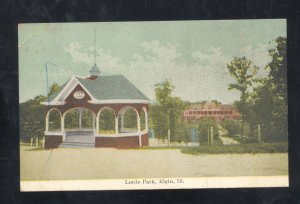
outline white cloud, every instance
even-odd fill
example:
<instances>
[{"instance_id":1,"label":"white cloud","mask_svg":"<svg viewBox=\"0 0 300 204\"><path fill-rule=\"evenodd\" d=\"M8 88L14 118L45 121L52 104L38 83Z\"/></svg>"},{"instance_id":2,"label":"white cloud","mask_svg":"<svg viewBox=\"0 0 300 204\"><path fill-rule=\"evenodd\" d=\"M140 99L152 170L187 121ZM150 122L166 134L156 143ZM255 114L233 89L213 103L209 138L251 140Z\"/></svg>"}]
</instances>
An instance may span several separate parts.
<instances>
[{"instance_id":1,"label":"white cloud","mask_svg":"<svg viewBox=\"0 0 300 204\"><path fill-rule=\"evenodd\" d=\"M154 100L154 84L169 78L175 86L175 90L174 94L186 100L192 101L209 100L219 100L225 103L229 103L237 100L239 96L236 92L227 90L228 84L233 80L225 71L226 64L231 60L232 57L222 52L221 48L217 47L212 47L206 52L195 51L191 56L196 60L189 62L184 61L180 52L178 51L177 46L169 43L162 43L158 41L140 43L143 51L139 53L133 53L132 57L129 62L124 63L117 57L102 49L97 49L97 63L103 73L116 74L123 74L149 98ZM65 52L70 54L74 63L83 63L90 66L94 63L94 59L93 55L94 47L82 47L79 43L75 42L64 48ZM243 50L249 55L254 52L248 47Z\"/></svg>"},{"instance_id":2,"label":"white cloud","mask_svg":"<svg viewBox=\"0 0 300 204\"><path fill-rule=\"evenodd\" d=\"M256 46L248 45L240 49L240 52L242 56L244 56L249 59L253 62L255 63L255 65L261 68L264 68L271 59L268 53L268 49L269 49L267 44L264 44L258 43Z\"/></svg>"},{"instance_id":3,"label":"white cloud","mask_svg":"<svg viewBox=\"0 0 300 204\"><path fill-rule=\"evenodd\" d=\"M172 61L177 59L180 57L180 53L178 53L176 49L176 45L171 45L173 44L168 43L165 45L164 45L158 41L154 41L150 42L144 42L140 45L146 50L144 51L149 52L155 56L154 58L150 58L150 59L155 60L159 59L162 61Z\"/></svg>"},{"instance_id":4,"label":"white cloud","mask_svg":"<svg viewBox=\"0 0 300 204\"><path fill-rule=\"evenodd\" d=\"M94 48L90 46L88 47L83 47L80 43L76 42L74 42L69 44L69 46L63 48L65 52L66 52L70 54L74 63L82 63L91 66L93 65L95 60L94 55ZM107 70L115 69L119 69L120 67L120 59L111 55L111 54L107 52L100 48L101 49L96 49L96 62L99 67L100 65L100 69L109 69ZM87 50L87 52L82 50L84 49L83 48Z\"/></svg>"},{"instance_id":5,"label":"white cloud","mask_svg":"<svg viewBox=\"0 0 300 204\"><path fill-rule=\"evenodd\" d=\"M82 46L80 43L76 42L71 42L68 47L64 47L64 51L70 54L72 58L73 62L78 63L86 63L84 64L92 65L93 63L93 59L91 53L84 53L79 50L83 47Z\"/></svg>"}]
</instances>

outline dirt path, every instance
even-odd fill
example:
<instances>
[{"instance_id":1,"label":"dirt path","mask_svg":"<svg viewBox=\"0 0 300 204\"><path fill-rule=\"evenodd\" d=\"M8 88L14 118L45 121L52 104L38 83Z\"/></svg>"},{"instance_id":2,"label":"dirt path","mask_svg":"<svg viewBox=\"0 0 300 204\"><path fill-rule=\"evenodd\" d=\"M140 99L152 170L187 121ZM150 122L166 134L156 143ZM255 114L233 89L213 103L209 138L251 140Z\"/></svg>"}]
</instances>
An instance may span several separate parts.
<instances>
[{"instance_id":1,"label":"dirt path","mask_svg":"<svg viewBox=\"0 0 300 204\"><path fill-rule=\"evenodd\" d=\"M277 175L288 175L288 158L287 154L257 154L253 155L249 154L204 155L194 156L181 153L180 150L123 150L95 148L77 149L61 149L49 150L27 151L29 150L21 146L21 180L40 180L73 179L103 179L140 178L151 177L155 178L162 177L191 177L214 176L242 176Z\"/></svg>"},{"instance_id":2,"label":"dirt path","mask_svg":"<svg viewBox=\"0 0 300 204\"><path fill-rule=\"evenodd\" d=\"M227 134L227 130L225 129L220 125L218 125L219 131L219 137L223 144L224 145L240 144L241 143L233 139L228 137L225 137L223 136Z\"/></svg>"}]
</instances>

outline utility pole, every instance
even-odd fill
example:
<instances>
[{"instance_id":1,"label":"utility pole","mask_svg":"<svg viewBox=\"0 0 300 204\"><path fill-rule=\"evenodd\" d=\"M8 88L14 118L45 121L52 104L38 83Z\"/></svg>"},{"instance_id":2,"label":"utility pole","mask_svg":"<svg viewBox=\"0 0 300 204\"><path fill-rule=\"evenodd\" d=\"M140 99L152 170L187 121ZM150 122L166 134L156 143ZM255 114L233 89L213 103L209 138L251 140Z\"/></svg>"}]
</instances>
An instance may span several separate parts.
<instances>
[{"instance_id":1,"label":"utility pole","mask_svg":"<svg viewBox=\"0 0 300 204\"><path fill-rule=\"evenodd\" d=\"M210 129L211 137L211 145L215 144L214 143L213 132L213 127L211 125Z\"/></svg>"}]
</instances>

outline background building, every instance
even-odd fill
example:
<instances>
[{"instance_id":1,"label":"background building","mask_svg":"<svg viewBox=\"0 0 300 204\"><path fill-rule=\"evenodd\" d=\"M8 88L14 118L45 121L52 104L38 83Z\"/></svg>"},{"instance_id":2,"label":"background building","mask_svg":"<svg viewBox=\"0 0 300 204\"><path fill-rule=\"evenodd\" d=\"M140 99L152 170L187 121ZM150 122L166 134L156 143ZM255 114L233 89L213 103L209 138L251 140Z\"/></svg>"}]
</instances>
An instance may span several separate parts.
<instances>
[{"instance_id":1,"label":"background building","mask_svg":"<svg viewBox=\"0 0 300 204\"><path fill-rule=\"evenodd\" d=\"M233 105L225 104L221 104L214 102L206 102L205 104L195 103L197 104L192 104L184 111L183 115L183 119L188 122L195 121L199 120L205 117L211 118L217 121L222 121L225 119L232 119L237 120L240 118L240 114Z\"/></svg>"}]
</instances>

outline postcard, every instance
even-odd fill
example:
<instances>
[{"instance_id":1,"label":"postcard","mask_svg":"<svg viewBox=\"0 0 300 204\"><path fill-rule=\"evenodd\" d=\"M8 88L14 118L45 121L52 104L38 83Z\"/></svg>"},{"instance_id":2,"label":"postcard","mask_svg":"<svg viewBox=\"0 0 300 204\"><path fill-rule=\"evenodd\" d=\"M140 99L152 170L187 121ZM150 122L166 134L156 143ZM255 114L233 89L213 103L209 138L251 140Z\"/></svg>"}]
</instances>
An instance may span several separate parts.
<instances>
[{"instance_id":1,"label":"postcard","mask_svg":"<svg viewBox=\"0 0 300 204\"><path fill-rule=\"evenodd\" d=\"M288 131L287 78L287 39L285 19L262 19L258 20L215 20L73 23L44 23L18 24L19 66L20 147L20 181L21 191L117 190L140 189L238 188L243 187L288 187Z\"/></svg>"}]
</instances>

